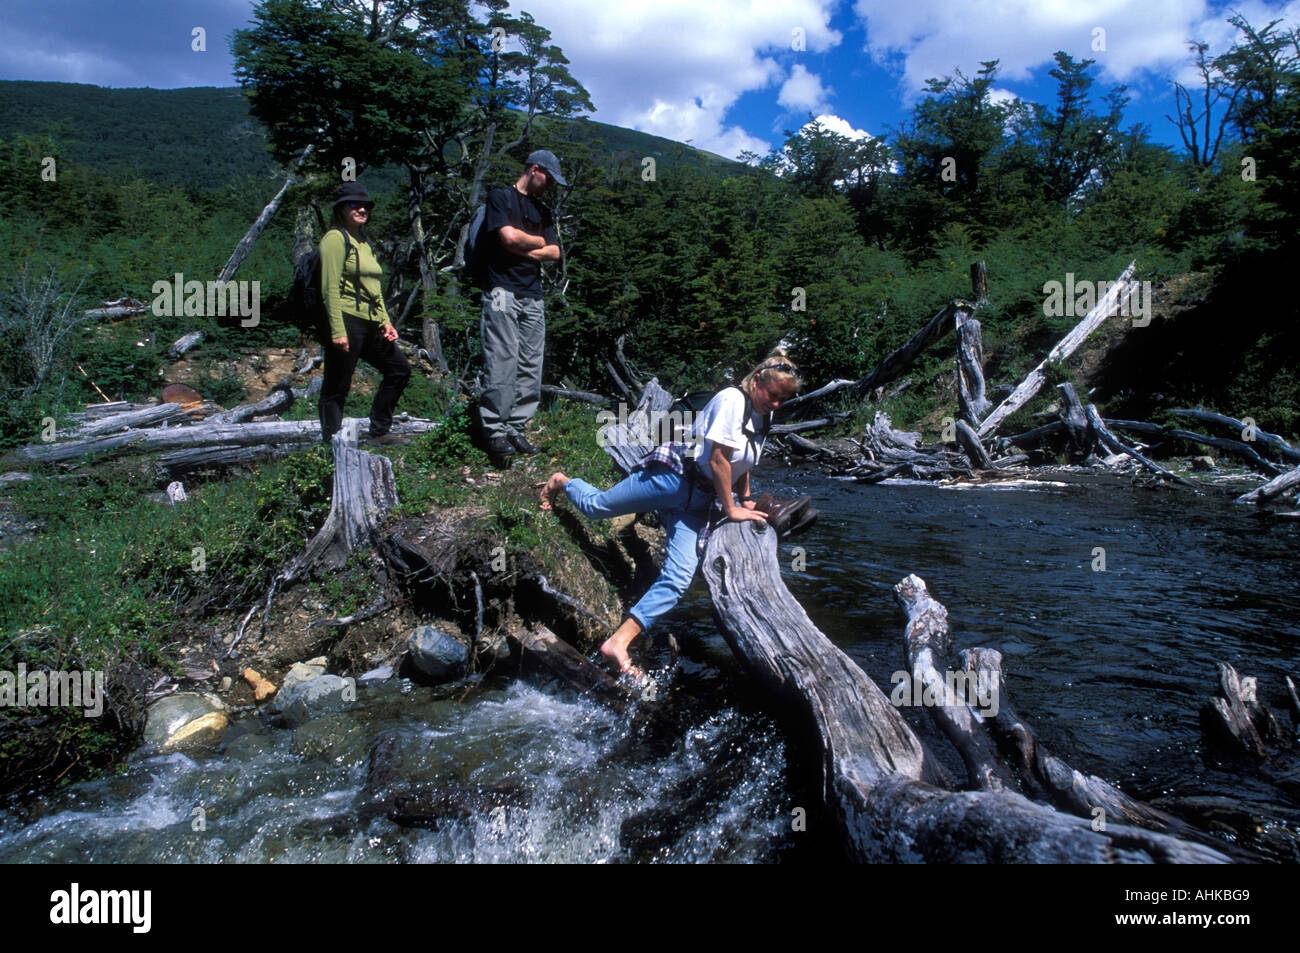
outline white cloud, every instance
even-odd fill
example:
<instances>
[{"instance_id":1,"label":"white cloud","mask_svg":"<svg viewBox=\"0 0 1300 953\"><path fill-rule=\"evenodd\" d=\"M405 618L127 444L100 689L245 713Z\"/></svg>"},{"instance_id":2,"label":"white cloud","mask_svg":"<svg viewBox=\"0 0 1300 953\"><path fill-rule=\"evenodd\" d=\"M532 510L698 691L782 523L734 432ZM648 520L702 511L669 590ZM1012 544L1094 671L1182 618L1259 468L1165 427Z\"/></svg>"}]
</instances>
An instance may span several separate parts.
<instances>
[{"instance_id":1,"label":"white cloud","mask_svg":"<svg viewBox=\"0 0 1300 953\"><path fill-rule=\"evenodd\" d=\"M808 71L802 63L795 63L790 76L782 86L777 99L779 105L789 110L802 112L819 110L828 104L830 91L823 86L818 75Z\"/></svg>"},{"instance_id":2,"label":"white cloud","mask_svg":"<svg viewBox=\"0 0 1300 953\"><path fill-rule=\"evenodd\" d=\"M1053 52L1062 49L1077 59L1096 59L1096 70L1106 84L1128 82L1182 68L1187 56L1187 40L1193 36L1226 37L1235 31L1224 21L1231 11L1221 5L1211 6L1204 0L908 0L855 0L854 10L867 29L867 52L882 63L901 64L903 90L912 99L923 91L925 78L951 75L955 67L973 77L984 60L999 59L1002 80L1026 79L1033 68L1052 63ZM1285 12L1300 23L1300 1L1284 4L1251 0L1232 6L1246 14L1252 24L1261 25Z\"/></svg>"},{"instance_id":3,"label":"white cloud","mask_svg":"<svg viewBox=\"0 0 1300 953\"><path fill-rule=\"evenodd\" d=\"M841 35L828 27L834 0L659 0L653 2L615 3L604 0L522 0L514 6L532 13L570 60L572 72L590 92L600 121L633 128L681 141L691 139L696 147L733 157L745 148L764 153L770 144L727 122L727 113L743 93L770 87L785 77L784 60L804 55L793 50L794 29L802 29L807 53L822 52L840 43Z\"/></svg>"},{"instance_id":4,"label":"white cloud","mask_svg":"<svg viewBox=\"0 0 1300 953\"><path fill-rule=\"evenodd\" d=\"M818 123L825 129L833 133L855 140L859 140L875 138L864 130L855 128L846 120L834 114L823 114L815 117L814 121ZM808 123L804 128L812 124Z\"/></svg>"}]
</instances>

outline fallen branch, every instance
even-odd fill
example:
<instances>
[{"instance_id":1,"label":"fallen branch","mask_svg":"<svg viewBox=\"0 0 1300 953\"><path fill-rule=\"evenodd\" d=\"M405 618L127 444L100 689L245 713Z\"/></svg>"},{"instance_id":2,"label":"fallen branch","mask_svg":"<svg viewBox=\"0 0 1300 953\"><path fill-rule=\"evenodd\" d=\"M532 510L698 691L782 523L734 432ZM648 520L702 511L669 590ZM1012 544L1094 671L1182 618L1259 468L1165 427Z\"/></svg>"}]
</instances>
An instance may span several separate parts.
<instances>
[{"instance_id":1,"label":"fallen branch","mask_svg":"<svg viewBox=\"0 0 1300 953\"><path fill-rule=\"evenodd\" d=\"M1026 378L984 421L978 429L978 435L983 439L994 433L1004 420L1031 399L1046 381L1046 369L1049 363L1063 361L1071 355L1097 327L1114 312L1121 300L1131 292L1130 283L1137 263L1133 260L1096 305L1049 353L1046 358L1033 369Z\"/></svg>"}]
</instances>

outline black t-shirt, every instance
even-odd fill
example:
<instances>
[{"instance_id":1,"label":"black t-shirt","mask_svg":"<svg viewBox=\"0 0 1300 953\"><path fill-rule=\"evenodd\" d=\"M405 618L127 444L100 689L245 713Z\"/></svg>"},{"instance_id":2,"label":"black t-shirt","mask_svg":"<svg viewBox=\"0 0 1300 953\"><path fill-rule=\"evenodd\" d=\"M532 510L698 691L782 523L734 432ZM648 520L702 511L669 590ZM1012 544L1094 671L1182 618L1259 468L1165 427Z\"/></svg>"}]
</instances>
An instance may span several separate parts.
<instances>
[{"instance_id":1,"label":"black t-shirt","mask_svg":"<svg viewBox=\"0 0 1300 953\"><path fill-rule=\"evenodd\" d=\"M501 243L498 231L502 226L509 225L531 235L541 235L548 244L558 244L552 216L549 209L511 186L493 190L487 195L485 225L486 233L486 289L502 286L519 297L537 299L543 298L540 278L541 264L509 251Z\"/></svg>"}]
</instances>

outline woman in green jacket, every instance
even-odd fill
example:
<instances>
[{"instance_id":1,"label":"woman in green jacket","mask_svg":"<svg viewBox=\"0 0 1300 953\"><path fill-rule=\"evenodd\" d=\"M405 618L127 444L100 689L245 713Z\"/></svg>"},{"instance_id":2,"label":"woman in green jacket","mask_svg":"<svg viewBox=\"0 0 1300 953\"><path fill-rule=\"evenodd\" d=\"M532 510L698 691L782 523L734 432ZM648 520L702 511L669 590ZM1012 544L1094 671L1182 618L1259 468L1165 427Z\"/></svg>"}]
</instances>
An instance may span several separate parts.
<instances>
[{"instance_id":1,"label":"woman in green jacket","mask_svg":"<svg viewBox=\"0 0 1300 953\"><path fill-rule=\"evenodd\" d=\"M325 345L324 372L319 406L323 441L328 443L342 425L343 410L358 358L367 362L384 375L370 409L369 432L370 443L397 443L401 439L390 433L393 410L410 377L409 362L395 344L399 335L389 320L382 295L381 270L364 230L374 204L361 184L352 182L341 185L336 192L331 226L320 242L321 288L329 324L329 340Z\"/></svg>"}]
</instances>

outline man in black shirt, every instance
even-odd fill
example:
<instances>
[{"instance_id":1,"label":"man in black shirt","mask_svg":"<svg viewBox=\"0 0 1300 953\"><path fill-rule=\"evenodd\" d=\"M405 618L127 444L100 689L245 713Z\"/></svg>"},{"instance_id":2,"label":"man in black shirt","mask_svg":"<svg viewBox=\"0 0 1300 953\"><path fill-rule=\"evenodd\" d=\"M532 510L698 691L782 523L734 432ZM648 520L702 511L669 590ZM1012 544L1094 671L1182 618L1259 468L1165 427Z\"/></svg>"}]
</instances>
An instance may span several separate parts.
<instances>
[{"instance_id":1,"label":"man in black shirt","mask_svg":"<svg viewBox=\"0 0 1300 953\"><path fill-rule=\"evenodd\" d=\"M484 241L486 257L481 326L481 336L485 367L485 385L480 398L480 418L488 450L499 466L518 451L534 455L539 450L526 439L526 427L539 405L545 334L545 322L541 284L541 262L559 260L561 254L551 212L536 199L556 185L565 185L556 156L545 149L530 153L523 172L512 187L495 189L487 196Z\"/></svg>"}]
</instances>

